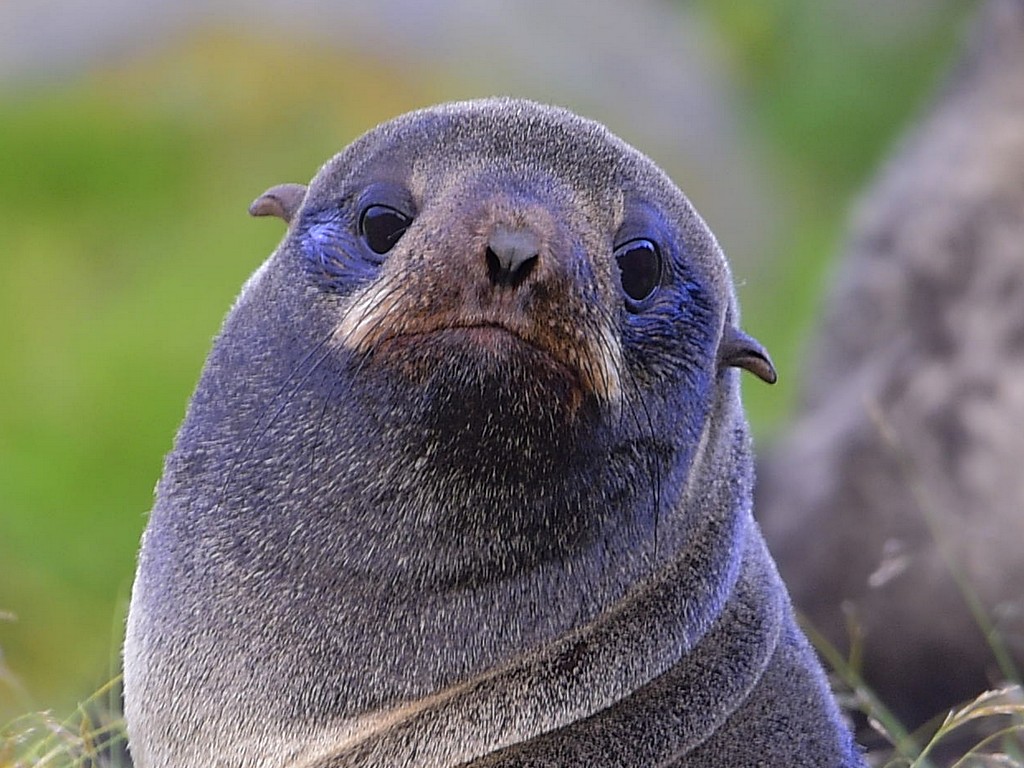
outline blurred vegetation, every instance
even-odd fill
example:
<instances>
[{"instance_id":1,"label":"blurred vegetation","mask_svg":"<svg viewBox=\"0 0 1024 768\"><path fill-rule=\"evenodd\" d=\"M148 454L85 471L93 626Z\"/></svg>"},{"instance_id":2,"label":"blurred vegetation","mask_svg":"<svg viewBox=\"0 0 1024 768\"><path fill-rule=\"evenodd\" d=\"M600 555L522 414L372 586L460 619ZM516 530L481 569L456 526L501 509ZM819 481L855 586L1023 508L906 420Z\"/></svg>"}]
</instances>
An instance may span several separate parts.
<instances>
[{"instance_id":1,"label":"blurred vegetation","mask_svg":"<svg viewBox=\"0 0 1024 768\"><path fill-rule=\"evenodd\" d=\"M0 768L131 768L132 762L127 750L127 737L123 717L120 712L120 678L115 678L78 706L71 715L59 717L50 712L32 712L16 718L5 725L0 725Z\"/></svg>"},{"instance_id":2,"label":"blurred vegetation","mask_svg":"<svg viewBox=\"0 0 1024 768\"><path fill-rule=\"evenodd\" d=\"M28 83L0 95L0 321L3 370L0 382L0 721L43 706L65 711L115 674L134 557L155 481L214 333L240 285L283 235L278 221L249 221L244 208L262 189L281 181L304 181L350 137L394 114L451 97L453 86L444 73L304 46L301 50L271 41L212 32L57 83ZM966 5L948 2L922 26L865 46L863 36L846 35L850 14L811 0L726 4L697 0L691 4L722 34L726 66L742 87L752 134L758 135L801 223L782 253L742 289L748 322L772 351L784 376L795 370L801 335L818 300L828 255L834 251L851 194L867 178L900 126L918 109L948 58ZM748 388L754 422L764 424L778 418L780 397L763 386Z\"/></svg>"},{"instance_id":3,"label":"blurred vegetation","mask_svg":"<svg viewBox=\"0 0 1024 768\"><path fill-rule=\"evenodd\" d=\"M897 3L874 0L765 0L761 2L723 3L712 0L689 0L712 24L725 42L725 65L742 94L752 136L764 149L785 206L796 211L796 227L788 243L766 244L766 253L778 253L739 286L745 325L769 348L780 374L780 387L768 388L746 378L744 396L757 436L768 437L792 404L808 329L825 292L832 258L839 250L851 205L907 125L923 110L956 54L968 18L978 3L949 0L903 0Z\"/></svg>"},{"instance_id":4,"label":"blurred vegetation","mask_svg":"<svg viewBox=\"0 0 1024 768\"><path fill-rule=\"evenodd\" d=\"M8 674L0 673L0 720L41 705L66 709L114 673L138 540L162 464L213 336L242 283L282 236L281 222L249 219L247 203L274 182L306 179L351 136L413 104L441 100L440 78L392 71L387 65L317 50L298 55L292 48L220 34L206 36L146 60L116 65L63 85L27 88L0 98L0 195L4 210L0 240L0 351L7 372L0 379L0 610L14 614L0 624L0 645Z\"/></svg>"}]
</instances>

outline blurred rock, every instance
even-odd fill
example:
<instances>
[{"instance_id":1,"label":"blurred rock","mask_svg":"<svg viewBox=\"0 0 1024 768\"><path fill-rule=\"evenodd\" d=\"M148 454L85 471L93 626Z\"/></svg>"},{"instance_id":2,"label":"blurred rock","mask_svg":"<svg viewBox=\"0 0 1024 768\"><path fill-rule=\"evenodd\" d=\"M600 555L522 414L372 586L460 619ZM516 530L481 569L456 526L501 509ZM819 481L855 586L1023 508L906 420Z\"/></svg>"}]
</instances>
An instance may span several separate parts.
<instances>
[{"instance_id":1,"label":"blurred rock","mask_svg":"<svg viewBox=\"0 0 1024 768\"><path fill-rule=\"evenodd\" d=\"M806 362L804 395L797 421L762 463L756 510L795 603L831 642L848 651L850 621L863 633L863 673L868 683L907 726L915 726L1013 674L1009 664L1000 665L957 580L962 576L1019 669L1024 661L1024 2L993 0L987 4L963 57L929 113L902 145L861 203L825 312L818 339Z\"/></svg>"}]
</instances>

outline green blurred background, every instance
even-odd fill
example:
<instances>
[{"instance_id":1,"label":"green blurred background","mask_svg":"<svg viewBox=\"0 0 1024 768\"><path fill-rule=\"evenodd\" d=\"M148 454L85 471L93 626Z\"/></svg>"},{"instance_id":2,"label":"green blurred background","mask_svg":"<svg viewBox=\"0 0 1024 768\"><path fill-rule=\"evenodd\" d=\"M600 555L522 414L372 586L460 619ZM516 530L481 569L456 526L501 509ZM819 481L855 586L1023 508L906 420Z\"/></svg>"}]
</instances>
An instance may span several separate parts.
<instances>
[{"instance_id":1,"label":"green blurred background","mask_svg":"<svg viewBox=\"0 0 1024 768\"><path fill-rule=\"evenodd\" d=\"M0 10L0 421L0 721L37 708L66 711L115 673L135 554L155 482L212 338L241 284L282 236L281 222L248 219L245 206L265 188L281 181L306 181L326 159L360 133L390 116L437 101L504 93L557 102L601 120L662 163L708 219L734 263L748 330L768 345L783 377L778 388L744 384L757 439L768 441L798 393L798 355L823 290L853 198L947 70L975 3L946 0L771 0L735 2L519 2L485 6L464 0L364 8L299 3L297 12L270 4L180 4L172 14L162 3L89 3L7 0Z\"/></svg>"}]
</instances>

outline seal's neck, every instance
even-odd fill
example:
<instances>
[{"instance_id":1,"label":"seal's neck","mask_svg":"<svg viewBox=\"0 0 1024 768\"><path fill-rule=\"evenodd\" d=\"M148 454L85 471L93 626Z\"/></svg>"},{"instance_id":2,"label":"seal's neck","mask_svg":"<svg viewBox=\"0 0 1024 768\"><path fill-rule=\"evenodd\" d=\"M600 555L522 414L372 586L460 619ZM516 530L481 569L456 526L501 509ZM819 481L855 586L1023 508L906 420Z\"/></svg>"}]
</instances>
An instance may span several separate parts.
<instances>
[{"instance_id":1,"label":"seal's neck","mask_svg":"<svg viewBox=\"0 0 1024 768\"><path fill-rule=\"evenodd\" d=\"M216 590L243 589L256 593L263 608L252 636L278 637L266 652L283 647L306 658L305 669L335 668L346 711L358 712L419 697L508 662L525 648L538 649L595 620L634 590L658 578L687 551L696 559L731 550L714 544L713 530L729 532L740 489L728 471L735 441L731 424L717 424L715 444L702 446L699 466L692 466L696 435L653 430L650 425L672 423L663 413L671 404L646 403L647 414L612 413L600 403L583 401L569 419L547 389L529 389L529 380L475 380L460 393L441 380L413 394L398 381L326 354L315 368L284 348L260 356L272 366L254 380L236 380L229 357L243 352L222 339L213 354L161 484L156 516L165 517L180 542L200 542L182 556L196 571L203 570ZM709 561L688 586L702 594L729 588L720 568ZM369 665L351 650L374 647L375 661ZM687 482L706 465L716 468L698 483ZM290 666L292 661L269 655L264 663ZM198 521L184 510L207 508ZM352 661L347 672L338 668L340 658ZM493 397L503 387L517 397Z\"/></svg>"}]
</instances>

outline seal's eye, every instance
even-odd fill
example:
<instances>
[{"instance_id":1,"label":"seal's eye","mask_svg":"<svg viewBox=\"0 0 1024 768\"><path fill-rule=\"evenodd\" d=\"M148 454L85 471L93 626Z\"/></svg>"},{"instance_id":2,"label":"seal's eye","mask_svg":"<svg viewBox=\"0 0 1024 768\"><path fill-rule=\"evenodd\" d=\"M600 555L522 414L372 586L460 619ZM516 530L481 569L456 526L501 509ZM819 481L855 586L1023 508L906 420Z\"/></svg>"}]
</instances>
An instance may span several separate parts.
<instances>
[{"instance_id":1,"label":"seal's eye","mask_svg":"<svg viewBox=\"0 0 1024 768\"><path fill-rule=\"evenodd\" d=\"M661 281L662 259L659 249L652 241L645 239L635 239L618 247L614 254L620 270L622 287L627 296L635 302L642 302L653 294Z\"/></svg>"},{"instance_id":2,"label":"seal's eye","mask_svg":"<svg viewBox=\"0 0 1024 768\"><path fill-rule=\"evenodd\" d=\"M360 218L360 232L371 250L378 254L385 254L392 249L404 233L411 223L411 218L392 207L383 205L371 205L364 210Z\"/></svg>"}]
</instances>

